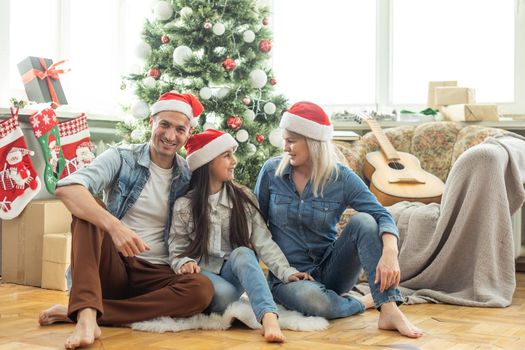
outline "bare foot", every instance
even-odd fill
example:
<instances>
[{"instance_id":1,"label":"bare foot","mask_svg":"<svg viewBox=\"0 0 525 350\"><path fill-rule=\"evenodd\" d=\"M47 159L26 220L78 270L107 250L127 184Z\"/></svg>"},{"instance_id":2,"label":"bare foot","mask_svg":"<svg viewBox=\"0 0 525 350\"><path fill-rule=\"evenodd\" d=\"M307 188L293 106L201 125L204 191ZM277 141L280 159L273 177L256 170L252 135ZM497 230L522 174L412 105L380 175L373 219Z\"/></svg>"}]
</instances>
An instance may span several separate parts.
<instances>
[{"instance_id":1,"label":"bare foot","mask_svg":"<svg viewBox=\"0 0 525 350\"><path fill-rule=\"evenodd\" d=\"M402 335L412 338L417 338L423 336L423 331L413 325L397 306L395 302L391 302L382 304L378 323L378 329L389 330L396 330Z\"/></svg>"},{"instance_id":2,"label":"bare foot","mask_svg":"<svg viewBox=\"0 0 525 350\"><path fill-rule=\"evenodd\" d=\"M79 311L78 316L77 323L74 331L67 339L64 345L66 349L74 349L86 346L94 343L95 339L99 338L102 332L96 322L96 317L97 311L91 308L87 308Z\"/></svg>"},{"instance_id":3,"label":"bare foot","mask_svg":"<svg viewBox=\"0 0 525 350\"><path fill-rule=\"evenodd\" d=\"M366 310L374 307L375 306L374 301L370 292L360 298L359 300L364 304Z\"/></svg>"},{"instance_id":4,"label":"bare foot","mask_svg":"<svg viewBox=\"0 0 525 350\"><path fill-rule=\"evenodd\" d=\"M56 304L45 310L40 313L38 322L42 326L50 325L54 323L62 322L73 323L67 316L67 307L64 305Z\"/></svg>"},{"instance_id":5,"label":"bare foot","mask_svg":"<svg viewBox=\"0 0 525 350\"><path fill-rule=\"evenodd\" d=\"M265 313L262 320L263 327L261 332L267 342L283 343L285 341L285 337L280 328L278 321L277 315L273 313Z\"/></svg>"}]
</instances>

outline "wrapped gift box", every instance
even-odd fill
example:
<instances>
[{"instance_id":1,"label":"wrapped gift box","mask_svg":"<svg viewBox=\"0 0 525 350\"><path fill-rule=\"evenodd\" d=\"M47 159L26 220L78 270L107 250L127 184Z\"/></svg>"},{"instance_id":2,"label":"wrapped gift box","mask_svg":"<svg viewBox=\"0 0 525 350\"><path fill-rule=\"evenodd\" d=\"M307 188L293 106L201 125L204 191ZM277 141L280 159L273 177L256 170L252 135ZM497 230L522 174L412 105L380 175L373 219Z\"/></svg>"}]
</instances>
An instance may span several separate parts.
<instances>
[{"instance_id":1,"label":"wrapped gift box","mask_svg":"<svg viewBox=\"0 0 525 350\"><path fill-rule=\"evenodd\" d=\"M431 81L430 83L429 81L428 93L427 102L427 106L431 108L436 109L437 107L435 100L435 89L438 87L456 87L457 85L457 81Z\"/></svg>"},{"instance_id":2,"label":"wrapped gift box","mask_svg":"<svg viewBox=\"0 0 525 350\"><path fill-rule=\"evenodd\" d=\"M498 121L499 117L497 105L491 104L458 104L456 105L443 106L439 108L445 120L456 121Z\"/></svg>"},{"instance_id":3,"label":"wrapped gift box","mask_svg":"<svg viewBox=\"0 0 525 350\"><path fill-rule=\"evenodd\" d=\"M42 278L41 287L43 288L63 291L67 291L66 271L70 263L71 249L71 233L67 232L68 233L61 233L45 234L43 237L42 272Z\"/></svg>"},{"instance_id":4,"label":"wrapped gift box","mask_svg":"<svg viewBox=\"0 0 525 350\"><path fill-rule=\"evenodd\" d=\"M58 65L64 62L61 61L54 64L51 59L29 56L18 64L18 68L22 78L27 95L29 100L40 103L47 102L54 102L60 105L63 104L68 104L59 79L59 75L65 72L64 70L55 68Z\"/></svg>"},{"instance_id":5,"label":"wrapped gift box","mask_svg":"<svg viewBox=\"0 0 525 350\"><path fill-rule=\"evenodd\" d=\"M475 90L470 88L460 87L448 87L435 87L435 102L436 106L444 106L458 104L471 104L475 103Z\"/></svg>"},{"instance_id":6,"label":"wrapped gift box","mask_svg":"<svg viewBox=\"0 0 525 350\"><path fill-rule=\"evenodd\" d=\"M35 286L41 287L43 242L43 235L50 233L61 233L70 231L71 215L61 201L57 200L41 200L30 202L18 217L11 220L2 220L2 276L3 282Z\"/></svg>"}]
</instances>

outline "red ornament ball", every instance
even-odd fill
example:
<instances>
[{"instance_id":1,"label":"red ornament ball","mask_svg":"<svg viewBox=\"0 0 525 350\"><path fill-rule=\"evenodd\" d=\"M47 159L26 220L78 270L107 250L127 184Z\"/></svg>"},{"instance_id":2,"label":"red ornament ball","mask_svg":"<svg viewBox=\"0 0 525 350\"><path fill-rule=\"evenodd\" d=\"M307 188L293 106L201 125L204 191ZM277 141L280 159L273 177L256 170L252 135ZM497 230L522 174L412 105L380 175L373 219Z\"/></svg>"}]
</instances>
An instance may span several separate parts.
<instances>
[{"instance_id":1,"label":"red ornament ball","mask_svg":"<svg viewBox=\"0 0 525 350\"><path fill-rule=\"evenodd\" d=\"M235 116L231 116L227 121L227 124L231 129L236 130L240 128L242 124L242 120L238 117L234 115Z\"/></svg>"},{"instance_id":2,"label":"red ornament ball","mask_svg":"<svg viewBox=\"0 0 525 350\"><path fill-rule=\"evenodd\" d=\"M264 17L262 21L262 24L265 25L265 26L269 24L269 19L268 17Z\"/></svg>"},{"instance_id":3,"label":"red ornament ball","mask_svg":"<svg viewBox=\"0 0 525 350\"><path fill-rule=\"evenodd\" d=\"M162 43L166 44L170 42L170 38L166 35L163 35L161 39Z\"/></svg>"},{"instance_id":4,"label":"red ornament ball","mask_svg":"<svg viewBox=\"0 0 525 350\"><path fill-rule=\"evenodd\" d=\"M259 50L263 53L267 53L271 51L272 45L270 41L271 40L265 39L259 43Z\"/></svg>"},{"instance_id":5,"label":"red ornament ball","mask_svg":"<svg viewBox=\"0 0 525 350\"><path fill-rule=\"evenodd\" d=\"M154 78L155 79L159 79L161 74L160 70L157 68L152 68L148 71L148 75Z\"/></svg>"},{"instance_id":6,"label":"red ornament ball","mask_svg":"<svg viewBox=\"0 0 525 350\"><path fill-rule=\"evenodd\" d=\"M212 28L212 24L208 21L205 21L203 24L203 28L208 30Z\"/></svg>"},{"instance_id":7,"label":"red ornament ball","mask_svg":"<svg viewBox=\"0 0 525 350\"><path fill-rule=\"evenodd\" d=\"M269 83L272 85L276 85L277 83L276 79L275 78L271 78L273 79L270 79Z\"/></svg>"},{"instance_id":8,"label":"red ornament ball","mask_svg":"<svg viewBox=\"0 0 525 350\"><path fill-rule=\"evenodd\" d=\"M256 136L256 139L258 143L262 143L264 140L265 139L264 135L260 134Z\"/></svg>"},{"instance_id":9,"label":"red ornament ball","mask_svg":"<svg viewBox=\"0 0 525 350\"><path fill-rule=\"evenodd\" d=\"M231 58L226 58L223 62L222 64L225 70L228 71L232 71L236 66L236 62Z\"/></svg>"}]
</instances>

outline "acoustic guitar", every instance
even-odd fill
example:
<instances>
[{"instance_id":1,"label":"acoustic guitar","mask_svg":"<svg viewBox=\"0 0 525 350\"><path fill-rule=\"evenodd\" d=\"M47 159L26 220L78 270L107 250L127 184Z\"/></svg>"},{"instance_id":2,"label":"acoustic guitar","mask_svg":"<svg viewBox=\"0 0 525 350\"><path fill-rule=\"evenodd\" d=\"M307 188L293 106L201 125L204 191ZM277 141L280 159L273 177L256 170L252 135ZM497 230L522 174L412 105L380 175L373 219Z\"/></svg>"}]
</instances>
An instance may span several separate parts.
<instances>
[{"instance_id":1,"label":"acoustic guitar","mask_svg":"<svg viewBox=\"0 0 525 350\"><path fill-rule=\"evenodd\" d=\"M440 203L444 188L444 184L438 177L423 170L418 159L411 154L403 152L397 152L375 119L374 120L369 114L359 113L353 117L358 122L366 122L377 139L382 151L371 152L366 155L363 171L364 175L370 182L370 190L377 198L382 205L387 206L394 204L401 201L413 201L425 203Z\"/></svg>"}]
</instances>

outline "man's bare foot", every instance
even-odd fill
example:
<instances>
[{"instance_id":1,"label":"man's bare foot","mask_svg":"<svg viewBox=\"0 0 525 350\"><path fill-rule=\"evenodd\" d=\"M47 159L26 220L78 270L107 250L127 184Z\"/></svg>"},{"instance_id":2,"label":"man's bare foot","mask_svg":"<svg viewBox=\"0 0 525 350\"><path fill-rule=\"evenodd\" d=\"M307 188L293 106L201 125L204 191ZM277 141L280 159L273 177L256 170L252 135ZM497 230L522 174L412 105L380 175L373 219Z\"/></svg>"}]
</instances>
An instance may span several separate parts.
<instances>
[{"instance_id":1,"label":"man's bare foot","mask_svg":"<svg viewBox=\"0 0 525 350\"><path fill-rule=\"evenodd\" d=\"M364 304L366 310L374 307L375 306L374 301L370 292L360 298L359 300Z\"/></svg>"},{"instance_id":2,"label":"man's bare foot","mask_svg":"<svg viewBox=\"0 0 525 350\"><path fill-rule=\"evenodd\" d=\"M99 338L101 334L101 330L97 324L96 319L97 311L91 308L87 308L82 310L78 312L77 323L74 332L68 337L65 343L65 349L74 349L86 346L94 343L95 339Z\"/></svg>"},{"instance_id":3,"label":"man's bare foot","mask_svg":"<svg viewBox=\"0 0 525 350\"><path fill-rule=\"evenodd\" d=\"M40 313L38 322L42 326L50 325L54 323L62 322L73 323L67 316L67 307L64 305L56 304L45 310Z\"/></svg>"},{"instance_id":4,"label":"man's bare foot","mask_svg":"<svg viewBox=\"0 0 525 350\"><path fill-rule=\"evenodd\" d=\"M413 338L417 338L423 336L423 331L413 325L397 306L395 302L390 302L382 305L381 308L378 324L378 329L389 330L397 330L401 334L408 337Z\"/></svg>"},{"instance_id":5,"label":"man's bare foot","mask_svg":"<svg viewBox=\"0 0 525 350\"><path fill-rule=\"evenodd\" d=\"M273 313L267 313L263 315L262 323L263 327L261 333L265 338L266 341L269 342L283 343L285 341L285 337L280 328L278 321L277 315Z\"/></svg>"}]
</instances>

